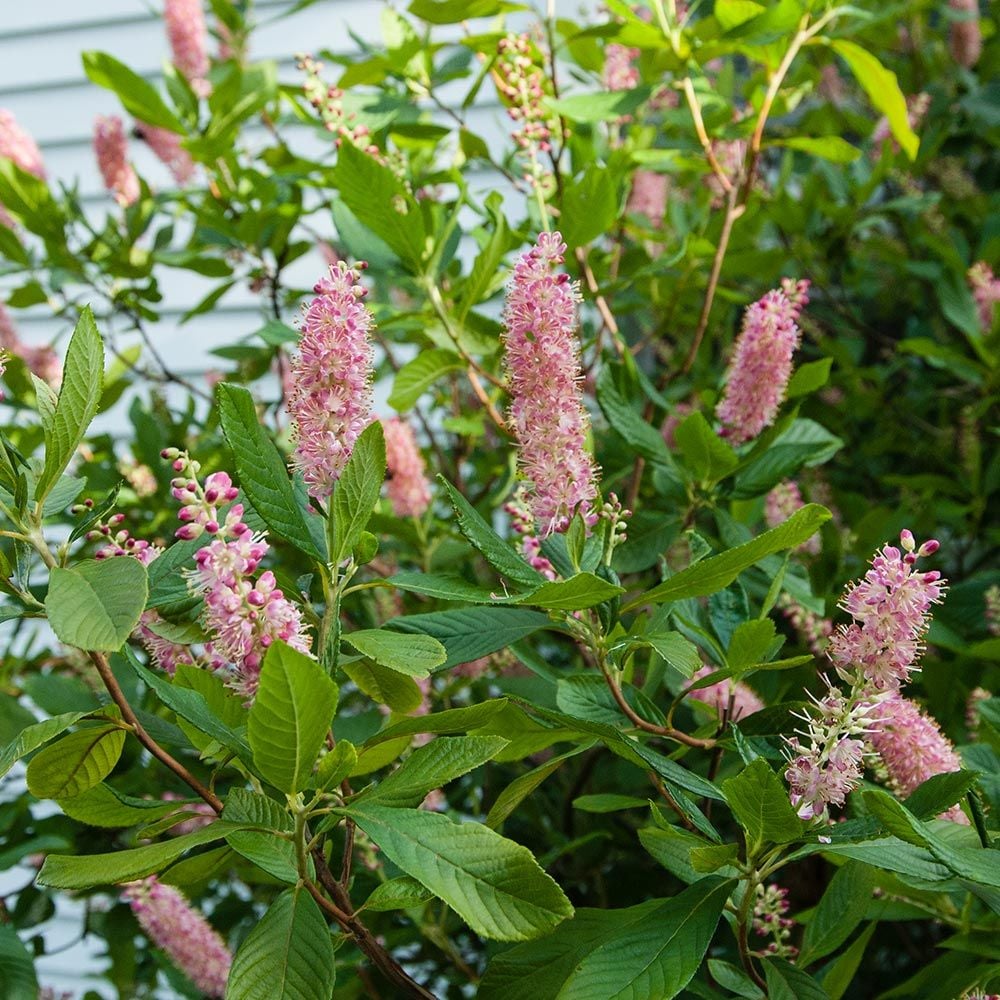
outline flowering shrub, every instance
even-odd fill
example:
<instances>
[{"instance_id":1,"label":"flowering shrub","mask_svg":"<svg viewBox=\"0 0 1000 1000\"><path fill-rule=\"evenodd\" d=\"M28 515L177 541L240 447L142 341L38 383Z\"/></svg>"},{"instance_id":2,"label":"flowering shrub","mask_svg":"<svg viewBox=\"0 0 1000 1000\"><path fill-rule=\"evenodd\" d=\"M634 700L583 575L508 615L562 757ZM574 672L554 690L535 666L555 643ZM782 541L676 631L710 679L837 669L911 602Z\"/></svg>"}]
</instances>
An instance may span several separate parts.
<instances>
[{"instance_id":1,"label":"flowering shrub","mask_svg":"<svg viewBox=\"0 0 1000 1000\"><path fill-rule=\"evenodd\" d=\"M107 980L124 995L328 1000L332 997L716 998L975 997L1000 989L1000 767L998 493L997 171L996 26L973 3L885 4L614 2L584 21L494 0L421 0L383 12L384 45L350 58L300 54L296 70L253 59L253 4L167 0L163 16L173 64L161 90L105 52L83 54L89 80L116 93L124 113L95 123L95 153L109 193L103 222L84 213L72 188L55 185L32 138L0 108L0 342L6 390L0 468L0 582L5 651L0 677L1 865L26 864L32 875L0 908L0 970L7 997L36 997L43 924L60 892L86 901L83 933L104 941ZM260 323L215 353L226 372L176 373L163 358L165 269L182 267L215 283L172 336L187 338L235 284L260 297ZM56 345L25 344L17 313L42 306L72 336ZM129 142L146 141L177 184L155 191L129 159ZM476 109L492 102L506 129L502 146L476 133ZM122 436L92 426L103 412L118 413Z\"/></svg>"}]
</instances>

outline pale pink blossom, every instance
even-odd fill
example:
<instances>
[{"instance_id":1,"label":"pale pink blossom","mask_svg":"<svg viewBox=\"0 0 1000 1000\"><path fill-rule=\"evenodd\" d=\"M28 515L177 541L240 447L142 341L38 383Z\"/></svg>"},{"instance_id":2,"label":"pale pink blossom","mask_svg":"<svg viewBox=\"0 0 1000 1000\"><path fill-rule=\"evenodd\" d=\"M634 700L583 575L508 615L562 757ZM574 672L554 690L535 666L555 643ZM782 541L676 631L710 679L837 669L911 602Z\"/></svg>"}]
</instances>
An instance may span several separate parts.
<instances>
[{"instance_id":1,"label":"pale pink blossom","mask_svg":"<svg viewBox=\"0 0 1000 1000\"><path fill-rule=\"evenodd\" d=\"M94 139L94 149L100 171L106 188L122 206L128 206L137 201L140 195L139 181L134 169L128 159L127 141L122 120L117 116L100 116L95 120Z\"/></svg>"},{"instance_id":2,"label":"pale pink blossom","mask_svg":"<svg viewBox=\"0 0 1000 1000\"><path fill-rule=\"evenodd\" d=\"M62 376L62 365L59 356L50 345L31 346L21 340L13 321L3 302L0 302L0 349L5 350L9 356L17 356L31 372L53 387L58 387Z\"/></svg>"},{"instance_id":3,"label":"pale pink blossom","mask_svg":"<svg viewBox=\"0 0 1000 1000\"><path fill-rule=\"evenodd\" d=\"M797 483L789 479L778 484L766 495L764 511L765 521L769 528L774 528L790 518L793 514L805 505ZM799 546L797 550L816 555L820 550L821 542L819 536L815 535Z\"/></svg>"},{"instance_id":4,"label":"pale pink blossom","mask_svg":"<svg viewBox=\"0 0 1000 1000\"><path fill-rule=\"evenodd\" d=\"M189 647L172 641L162 636L155 629L163 621L156 609L150 609L143 612L132 636L138 639L146 650L153 664L172 677L179 665L195 665L195 660Z\"/></svg>"},{"instance_id":5,"label":"pale pink blossom","mask_svg":"<svg viewBox=\"0 0 1000 1000\"><path fill-rule=\"evenodd\" d=\"M387 492L395 515L399 517L421 517L429 506L431 497L430 486L426 476L426 465L417 445L413 431L409 423L398 417L382 420L385 439L387 473L388 477Z\"/></svg>"},{"instance_id":6,"label":"pale pink blossom","mask_svg":"<svg viewBox=\"0 0 1000 1000\"><path fill-rule=\"evenodd\" d=\"M786 592L779 596L776 606L789 622L803 644L807 646L816 656L825 652L834 629L832 621L806 608Z\"/></svg>"},{"instance_id":7,"label":"pale pink blossom","mask_svg":"<svg viewBox=\"0 0 1000 1000\"><path fill-rule=\"evenodd\" d=\"M978 62L982 52L982 37L979 21L979 0L949 0L949 9L955 17L950 21L949 36L949 50L956 63L966 68L972 68Z\"/></svg>"},{"instance_id":8,"label":"pale pink blossom","mask_svg":"<svg viewBox=\"0 0 1000 1000\"><path fill-rule=\"evenodd\" d=\"M162 883L154 875L141 881L130 883L123 891L123 897L129 904L139 923L154 944L165 952L179 969L208 997L223 997L232 957L223 939L176 888Z\"/></svg>"},{"instance_id":9,"label":"pale pink blossom","mask_svg":"<svg viewBox=\"0 0 1000 1000\"><path fill-rule=\"evenodd\" d=\"M887 545L877 553L863 579L849 587L839 605L854 619L850 625L842 626L830 639L829 656L842 674L858 670L877 689L897 689L918 668L917 662L923 650L922 639L930 623L932 605L939 602L946 585L938 571L921 572L914 567L918 559L936 552L939 543L931 540L917 549L911 533L904 530L901 534L902 549Z\"/></svg>"},{"instance_id":10,"label":"pale pink blossom","mask_svg":"<svg viewBox=\"0 0 1000 1000\"><path fill-rule=\"evenodd\" d=\"M938 723L913 702L896 692L880 703L880 726L870 734L871 741L885 766L892 789L902 797L908 796L921 784L935 775L962 770L962 762L952 743L941 731ZM968 825L968 820L957 804L940 817Z\"/></svg>"},{"instance_id":11,"label":"pale pink blossom","mask_svg":"<svg viewBox=\"0 0 1000 1000\"><path fill-rule=\"evenodd\" d=\"M989 333L993 327L994 307L1000 299L1000 280L995 277L991 268L983 261L979 261L970 268L967 273L967 280L976 304L980 327L984 333Z\"/></svg>"},{"instance_id":12,"label":"pale pink blossom","mask_svg":"<svg viewBox=\"0 0 1000 1000\"><path fill-rule=\"evenodd\" d=\"M662 225L665 216L670 185L670 177L666 174L648 170L636 170L632 179L632 186L626 208L627 212L645 216L652 228L657 229Z\"/></svg>"},{"instance_id":13,"label":"pale pink blossom","mask_svg":"<svg viewBox=\"0 0 1000 1000\"><path fill-rule=\"evenodd\" d=\"M730 678L721 680L714 684L689 691L688 697L712 706L720 716L734 721L762 710L765 706L763 702L747 684ZM696 681L714 672L715 668L703 665L693 676L691 680Z\"/></svg>"},{"instance_id":14,"label":"pale pink blossom","mask_svg":"<svg viewBox=\"0 0 1000 1000\"><path fill-rule=\"evenodd\" d=\"M328 498L348 461L358 436L371 419L373 354L369 336L372 326L372 317L362 300L367 291L360 282L360 272L339 261L315 286L316 296L305 310L301 322L302 333L298 353L291 365L291 389L287 401L287 409L295 425L297 440L293 466L302 472L309 494L318 499Z\"/></svg>"},{"instance_id":15,"label":"pale pink blossom","mask_svg":"<svg viewBox=\"0 0 1000 1000\"><path fill-rule=\"evenodd\" d=\"M139 134L157 157L170 171L176 182L183 185L192 179L196 168L191 156L181 145L181 137L169 130L139 122L136 127Z\"/></svg>"},{"instance_id":16,"label":"pale pink blossom","mask_svg":"<svg viewBox=\"0 0 1000 1000\"><path fill-rule=\"evenodd\" d=\"M6 109L0 108L0 158L10 159L19 169L40 179L45 179L45 168L39 148L31 135L19 125L12 112Z\"/></svg>"},{"instance_id":17,"label":"pale pink blossom","mask_svg":"<svg viewBox=\"0 0 1000 1000\"><path fill-rule=\"evenodd\" d=\"M164 15L167 34L176 68L187 79L195 93L206 98L212 89L207 79L209 68L209 60L207 50L207 29L202 0L165 0Z\"/></svg>"},{"instance_id":18,"label":"pale pink blossom","mask_svg":"<svg viewBox=\"0 0 1000 1000\"><path fill-rule=\"evenodd\" d=\"M535 520L528 505L527 491L524 484L520 484L511 498L504 506L504 510L511 517L511 527L521 539L521 552L527 563L549 580L557 580L557 574L550 560L541 554L541 543L538 537Z\"/></svg>"},{"instance_id":19,"label":"pale pink blossom","mask_svg":"<svg viewBox=\"0 0 1000 1000\"><path fill-rule=\"evenodd\" d=\"M603 81L605 89L609 91L626 91L635 89L639 85L640 79L639 72L635 62L640 56L639 49L615 43L609 43L605 48L605 61L603 73Z\"/></svg>"},{"instance_id":20,"label":"pale pink blossom","mask_svg":"<svg viewBox=\"0 0 1000 1000\"><path fill-rule=\"evenodd\" d=\"M766 427L773 423L785 395L792 370L793 355L800 342L800 331L796 322L803 307L808 300L805 281L792 285L794 300L782 290L773 290L747 308L728 371L723 397L717 408L717 415L723 426L722 435L738 445L757 437Z\"/></svg>"},{"instance_id":21,"label":"pale pink blossom","mask_svg":"<svg viewBox=\"0 0 1000 1000\"><path fill-rule=\"evenodd\" d=\"M576 304L580 295L566 273L558 271L566 248L558 233L541 233L535 246L518 259L507 295L504 317L505 364L511 396L510 421L519 446L519 469L528 487L527 500L543 538L553 531L564 531L577 510L587 516L597 495L597 469L586 443L591 422L582 401L580 347L576 334Z\"/></svg>"},{"instance_id":22,"label":"pale pink blossom","mask_svg":"<svg viewBox=\"0 0 1000 1000\"><path fill-rule=\"evenodd\" d=\"M971 739L975 741L978 737L978 731L981 721L980 703L993 697L992 692L982 687L976 687L969 694L966 700L966 725Z\"/></svg>"}]
</instances>

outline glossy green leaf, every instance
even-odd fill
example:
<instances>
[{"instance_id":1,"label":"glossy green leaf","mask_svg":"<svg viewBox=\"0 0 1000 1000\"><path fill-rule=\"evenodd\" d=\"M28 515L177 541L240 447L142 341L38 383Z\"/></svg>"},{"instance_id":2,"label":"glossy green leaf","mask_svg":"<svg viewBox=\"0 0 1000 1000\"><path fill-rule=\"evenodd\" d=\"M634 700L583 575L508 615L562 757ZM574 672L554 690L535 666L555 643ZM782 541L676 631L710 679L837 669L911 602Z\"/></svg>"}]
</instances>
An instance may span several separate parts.
<instances>
[{"instance_id":1,"label":"glossy green leaf","mask_svg":"<svg viewBox=\"0 0 1000 1000\"><path fill-rule=\"evenodd\" d=\"M424 634L403 634L385 629L372 629L351 632L342 634L343 641L365 656L384 667L412 677L426 677L431 670L442 665L447 658L446 648L436 639Z\"/></svg>"},{"instance_id":2,"label":"glossy green leaf","mask_svg":"<svg viewBox=\"0 0 1000 1000\"><path fill-rule=\"evenodd\" d=\"M685 465L696 481L708 485L714 484L732 472L740 462L734 450L714 432L702 412L696 411L682 421L674 430L674 439L683 457Z\"/></svg>"},{"instance_id":3,"label":"glossy green leaf","mask_svg":"<svg viewBox=\"0 0 1000 1000\"><path fill-rule=\"evenodd\" d=\"M642 641L648 645L669 664L686 678L690 678L702 665L700 653L695 645L678 632L674 631L648 633L642 636Z\"/></svg>"},{"instance_id":4,"label":"glossy green leaf","mask_svg":"<svg viewBox=\"0 0 1000 1000\"><path fill-rule=\"evenodd\" d=\"M790 802L787 788L763 758L756 758L736 776L722 783L722 792L735 817L744 830L748 851L755 852L765 843L788 843L802 835L803 825Z\"/></svg>"},{"instance_id":5,"label":"glossy green leaf","mask_svg":"<svg viewBox=\"0 0 1000 1000\"><path fill-rule=\"evenodd\" d=\"M151 84L113 56L100 51L85 51L82 55L84 71L92 82L115 93L126 110L141 122L183 135L184 128Z\"/></svg>"},{"instance_id":6,"label":"glossy green leaf","mask_svg":"<svg viewBox=\"0 0 1000 1000\"><path fill-rule=\"evenodd\" d=\"M595 163L589 163L580 177L564 186L560 232L570 251L589 243L598 237L610 231L620 214L617 177L608 167Z\"/></svg>"},{"instance_id":7,"label":"glossy green leaf","mask_svg":"<svg viewBox=\"0 0 1000 1000\"><path fill-rule=\"evenodd\" d=\"M369 747L391 740L420 733L447 734L470 732L488 724L509 704L505 698L498 698L467 707L452 709L403 720L389 726L377 733L366 741L365 746Z\"/></svg>"},{"instance_id":8,"label":"glossy green leaf","mask_svg":"<svg viewBox=\"0 0 1000 1000\"><path fill-rule=\"evenodd\" d=\"M183 811L185 803L176 801L161 801L124 795L106 783L101 783L73 797L59 800L59 807L71 818L90 826L112 829L129 827L156 821L170 814Z\"/></svg>"},{"instance_id":9,"label":"glossy green leaf","mask_svg":"<svg viewBox=\"0 0 1000 1000\"><path fill-rule=\"evenodd\" d=\"M380 494L386 471L385 444L381 423L374 421L357 438L351 455L335 488L331 504L334 523L334 551L331 555L331 561L337 563L348 557L356 546L370 519Z\"/></svg>"},{"instance_id":10,"label":"glossy green leaf","mask_svg":"<svg viewBox=\"0 0 1000 1000\"><path fill-rule=\"evenodd\" d=\"M267 780L284 792L293 793L306 787L321 746L331 725L338 699L337 687L317 662L280 641L276 641L268 649L261 668L258 690L249 714L247 734L255 764Z\"/></svg>"},{"instance_id":11,"label":"glossy green leaf","mask_svg":"<svg viewBox=\"0 0 1000 1000\"><path fill-rule=\"evenodd\" d=\"M398 413L405 413L411 410L423 393L442 377L450 372L464 369L464 365L459 356L452 351L441 349L422 350L413 360L408 362L396 373L388 402Z\"/></svg>"},{"instance_id":12,"label":"glossy green leaf","mask_svg":"<svg viewBox=\"0 0 1000 1000\"><path fill-rule=\"evenodd\" d=\"M763 959L769 1000L829 1000L827 993L815 979L803 970L782 959L774 958Z\"/></svg>"},{"instance_id":13,"label":"glossy green leaf","mask_svg":"<svg viewBox=\"0 0 1000 1000\"><path fill-rule=\"evenodd\" d=\"M342 662L341 667L362 692L378 703L389 707L392 711L403 714L411 713L423 702L423 694L412 677L369 661L361 660L353 663Z\"/></svg>"},{"instance_id":14,"label":"glossy green leaf","mask_svg":"<svg viewBox=\"0 0 1000 1000\"><path fill-rule=\"evenodd\" d=\"M765 618L740 623L732 634L727 651L727 663L731 669L739 671L762 661L774 642L776 634L775 624L769 619Z\"/></svg>"},{"instance_id":15,"label":"glossy green leaf","mask_svg":"<svg viewBox=\"0 0 1000 1000\"><path fill-rule=\"evenodd\" d=\"M580 746L548 760L515 779L502 791L490 809L486 819L486 825L493 829L499 829L507 818L513 813L520 804L567 760L583 751L586 747Z\"/></svg>"},{"instance_id":16,"label":"glossy green leaf","mask_svg":"<svg viewBox=\"0 0 1000 1000\"><path fill-rule=\"evenodd\" d=\"M29 790L38 798L72 798L99 784L112 770L118 761L124 746L125 730L116 726L87 727L64 737L42 749L29 763L26 776Z\"/></svg>"},{"instance_id":17,"label":"glossy green leaf","mask_svg":"<svg viewBox=\"0 0 1000 1000\"><path fill-rule=\"evenodd\" d=\"M401 876L382 883L375 888L363 905L363 909L375 912L381 912L418 907L434 898L433 894L418 881L410 876Z\"/></svg>"},{"instance_id":18,"label":"glossy green leaf","mask_svg":"<svg viewBox=\"0 0 1000 1000\"><path fill-rule=\"evenodd\" d=\"M841 1000L854 980L868 944L878 926L873 920L858 937L832 962L827 965L821 974L821 984L831 1000Z\"/></svg>"},{"instance_id":19,"label":"glossy green leaf","mask_svg":"<svg viewBox=\"0 0 1000 1000\"><path fill-rule=\"evenodd\" d=\"M299 878L294 844L289 840L281 838L272 833L244 830L232 833L227 838L228 844L238 853L278 880L290 884L295 884ZM293 820L286 808L266 796L235 787L227 793L222 819L228 822L253 825L285 833L292 832Z\"/></svg>"},{"instance_id":20,"label":"glossy green leaf","mask_svg":"<svg viewBox=\"0 0 1000 1000\"><path fill-rule=\"evenodd\" d=\"M72 725L90 713L83 711L62 714L35 724L29 725L22 729L15 739L0 750L0 777L6 775L17 761L61 734Z\"/></svg>"},{"instance_id":21,"label":"glossy green leaf","mask_svg":"<svg viewBox=\"0 0 1000 1000\"><path fill-rule=\"evenodd\" d=\"M589 608L609 600L625 592L623 588L588 572L581 572L565 580L544 583L537 590L516 599L515 603L554 610L575 611Z\"/></svg>"},{"instance_id":22,"label":"glossy green leaf","mask_svg":"<svg viewBox=\"0 0 1000 1000\"><path fill-rule=\"evenodd\" d=\"M842 945L864 918L871 904L873 892L876 886L876 873L872 867L855 861L848 861L833 876L805 929L799 963L804 968L813 962L830 954Z\"/></svg>"}]
</instances>

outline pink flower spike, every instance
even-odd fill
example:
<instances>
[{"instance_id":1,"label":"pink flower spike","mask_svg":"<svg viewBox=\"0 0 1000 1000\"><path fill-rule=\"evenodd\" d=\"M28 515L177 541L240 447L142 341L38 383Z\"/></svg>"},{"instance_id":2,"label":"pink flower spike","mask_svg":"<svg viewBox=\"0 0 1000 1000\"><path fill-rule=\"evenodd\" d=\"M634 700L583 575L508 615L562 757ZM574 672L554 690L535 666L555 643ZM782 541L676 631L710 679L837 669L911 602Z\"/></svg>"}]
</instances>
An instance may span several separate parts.
<instances>
[{"instance_id":1,"label":"pink flower spike","mask_svg":"<svg viewBox=\"0 0 1000 1000\"><path fill-rule=\"evenodd\" d=\"M993 325L995 304L1000 300L1000 280L995 277L993 271L985 261L979 261L970 268L967 273L967 280L976 304L980 326L983 333L989 333Z\"/></svg>"},{"instance_id":2,"label":"pink flower spike","mask_svg":"<svg viewBox=\"0 0 1000 1000\"><path fill-rule=\"evenodd\" d=\"M124 208L132 204L140 197L139 180L128 158L127 142L122 121L118 116L99 116L95 121L94 148L98 163L106 188Z\"/></svg>"},{"instance_id":3,"label":"pink flower spike","mask_svg":"<svg viewBox=\"0 0 1000 1000\"><path fill-rule=\"evenodd\" d=\"M211 86L207 79L209 64L207 49L207 28L201 0L165 0L164 16L168 38L172 52L174 65L187 80L198 96L207 97L211 92Z\"/></svg>"},{"instance_id":4,"label":"pink flower spike","mask_svg":"<svg viewBox=\"0 0 1000 1000\"><path fill-rule=\"evenodd\" d=\"M430 487L427 479L425 462L417 446L412 426L398 416L381 421L385 437L387 472L388 476L387 493L396 517L421 517L429 506L431 497Z\"/></svg>"},{"instance_id":5,"label":"pink flower spike","mask_svg":"<svg viewBox=\"0 0 1000 1000\"><path fill-rule=\"evenodd\" d=\"M373 357L369 334L373 325L371 314L362 301L367 290L360 284L361 271L339 261L315 286L316 296L302 314L299 352L291 365L291 384L286 406L295 426L297 442L292 464L303 475L309 494L319 500L330 495L350 456L358 436L371 420Z\"/></svg>"},{"instance_id":6,"label":"pink flower spike","mask_svg":"<svg viewBox=\"0 0 1000 1000\"><path fill-rule=\"evenodd\" d=\"M39 148L30 134L20 126L14 116L9 110L0 108L0 158L9 159L21 170L41 179L45 180L45 169Z\"/></svg>"},{"instance_id":7,"label":"pink flower spike","mask_svg":"<svg viewBox=\"0 0 1000 1000\"><path fill-rule=\"evenodd\" d=\"M690 691L688 697L711 706L718 712L720 718L728 711L732 700L732 709L731 720L737 720L761 710L765 707L764 703L750 687L741 681L734 682L729 679L724 679L714 684ZM714 672L714 667L704 666L693 675L692 680L698 680Z\"/></svg>"},{"instance_id":8,"label":"pink flower spike","mask_svg":"<svg viewBox=\"0 0 1000 1000\"><path fill-rule=\"evenodd\" d=\"M512 398L510 418L519 447L519 468L528 485L527 503L538 524L541 538L555 531L565 531L577 510L587 516L597 495L597 467L585 444L591 423L583 403L579 344L577 339L575 309L580 294L566 274L555 270L562 262L566 248L558 233L541 233L536 245L517 260L507 295L504 316L505 365Z\"/></svg>"},{"instance_id":9,"label":"pink flower spike","mask_svg":"<svg viewBox=\"0 0 1000 1000\"><path fill-rule=\"evenodd\" d=\"M139 135L147 144L160 161L168 168L177 183L183 185L192 179L196 168L193 160L181 144L181 137L169 130L138 122L136 128Z\"/></svg>"}]
</instances>

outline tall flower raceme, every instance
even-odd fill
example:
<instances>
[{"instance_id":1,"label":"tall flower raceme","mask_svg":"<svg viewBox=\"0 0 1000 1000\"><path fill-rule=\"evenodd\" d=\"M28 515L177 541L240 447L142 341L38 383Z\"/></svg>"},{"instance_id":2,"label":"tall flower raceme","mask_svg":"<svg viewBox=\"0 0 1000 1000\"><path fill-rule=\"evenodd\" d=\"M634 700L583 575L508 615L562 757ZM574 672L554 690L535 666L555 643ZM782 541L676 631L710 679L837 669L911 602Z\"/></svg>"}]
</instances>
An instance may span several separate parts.
<instances>
[{"instance_id":1,"label":"tall flower raceme","mask_svg":"<svg viewBox=\"0 0 1000 1000\"><path fill-rule=\"evenodd\" d=\"M242 520L243 506L232 503L238 493L227 473L221 472L207 476L203 486L199 481L200 465L176 449L165 449L163 457L173 462L174 470L180 474L172 481L172 495L183 504L178 516L183 523L176 536L185 540L208 535L213 539L195 553L196 569L188 573L190 587L205 598L203 622L211 640L206 646L206 654L212 668L234 671L229 684L246 697L252 698L256 691L261 664L266 650L277 638L308 654L311 645L298 608L283 595L270 569L253 578L269 548L263 535L254 533Z\"/></svg>"},{"instance_id":2,"label":"tall flower raceme","mask_svg":"<svg viewBox=\"0 0 1000 1000\"><path fill-rule=\"evenodd\" d=\"M714 707L721 719L724 715L732 721L745 717L763 709L765 705L756 693L745 683L728 679L724 679L714 684L691 690L688 697ZM696 681L714 672L715 668L703 665L692 677L692 681Z\"/></svg>"},{"instance_id":3,"label":"tall flower raceme","mask_svg":"<svg viewBox=\"0 0 1000 1000\"><path fill-rule=\"evenodd\" d=\"M388 481L386 489L394 513L399 517L421 517L429 506L431 498L430 486L426 476L426 465L417 445L413 430L409 423L397 417L381 421L385 438Z\"/></svg>"},{"instance_id":4,"label":"tall flower raceme","mask_svg":"<svg viewBox=\"0 0 1000 1000\"><path fill-rule=\"evenodd\" d=\"M640 79L639 71L634 62L640 55L639 49L615 43L609 43L605 48L605 61L603 73L603 83L606 90L611 91L626 91L635 89L639 85Z\"/></svg>"},{"instance_id":5,"label":"tall flower raceme","mask_svg":"<svg viewBox=\"0 0 1000 1000\"><path fill-rule=\"evenodd\" d=\"M318 500L330 495L350 456L358 436L371 420L372 397L373 351L369 336L373 323L371 314L362 301L367 291L360 282L362 262L355 269L339 261L315 286L316 296L304 311L300 326L302 331L298 354L292 363L287 408L295 427L296 439L293 466L301 472L310 495Z\"/></svg>"},{"instance_id":6,"label":"tall flower raceme","mask_svg":"<svg viewBox=\"0 0 1000 1000\"><path fill-rule=\"evenodd\" d=\"M519 469L527 485L527 502L543 538L554 531L564 531L578 510L585 518L593 516L592 507L597 496L597 468L585 442L591 425L582 399L580 349L576 333L576 307L580 292L565 273L558 270L566 249L559 233L541 233L536 245L517 260L508 290L504 314L505 365L511 397L510 421L519 446Z\"/></svg>"},{"instance_id":7,"label":"tall flower raceme","mask_svg":"<svg viewBox=\"0 0 1000 1000\"><path fill-rule=\"evenodd\" d=\"M165 0L164 16L168 40L172 51L173 63L199 96L206 97L211 93L211 86L207 79L209 68L209 60L207 48L208 35L202 0Z\"/></svg>"},{"instance_id":8,"label":"tall flower raceme","mask_svg":"<svg viewBox=\"0 0 1000 1000\"><path fill-rule=\"evenodd\" d=\"M21 340L13 321L3 302L0 300L0 350L6 351L9 356L17 356L33 374L54 387L59 385L62 375L62 365L60 357L50 345L33 346L26 344Z\"/></svg>"},{"instance_id":9,"label":"tall flower raceme","mask_svg":"<svg viewBox=\"0 0 1000 1000\"><path fill-rule=\"evenodd\" d=\"M561 127L557 116L546 107L545 98L552 95L552 87L542 67L542 55L527 34L508 34L499 40L492 74L498 93L506 107L510 118L520 125L512 135L521 149L530 152L545 152L550 148L552 135Z\"/></svg>"},{"instance_id":10,"label":"tall flower raceme","mask_svg":"<svg viewBox=\"0 0 1000 1000\"><path fill-rule=\"evenodd\" d=\"M224 997L232 956L223 939L176 888L162 883L154 876L128 884L122 893L146 934L196 986L206 997Z\"/></svg>"},{"instance_id":11,"label":"tall flower raceme","mask_svg":"<svg viewBox=\"0 0 1000 1000\"><path fill-rule=\"evenodd\" d=\"M985 334L992 330L996 302L1000 302L1000 280L995 277L993 271L985 261L979 261L970 268L967 273L967 280L976 304L980 327Z\"/></svg>"},{"instance_id":12,"label":"tall flower raceme","mask_svg":"<svg viewBox=\"0 0 1000 1000\"><path fill-rule=\"evenodd\" d=\"M122 120L117 116L100 116L95 120L94 135L94 150L102 177L107 189L123 207L133 204L140 197L140 188L139 181L134 169L128 159L127 141Z\"/></svg>"},{"instance_id":13,"label":"tall flower raceme","mask_svg":"<svg viewBox=\"0 0 1000 1000\"><path fill-rule=\"evenodd\" d=\"M962 761L950 740L942 733L938 724L914 702L895 692L880 704L880 725L871 735L871 741L885 767L891 788L902 797L908 796L922 783L935 775L962 770ZM957 804L940 817L968 825L968 819Z\"/></svg>"},{"instance_id":14,"label":"tall flower raceme","mask_svg":"<svg viewBox=\"0 0 1000 1000\"><path fill-rule=\"evenodd\" d=\"M949 50L956 63L968 69L976 65L982 53L982 36L979 21L979 0L949 0L949 7L952 18L949 29Z\"/></svg>"},{"instance_id":15,"label":"tall flower raceme","mask_svg":"<svg viewBox=\"0 0 1000 1000\"><path fill-rule=\"evenodd\" d=\"M136 131L162 163L167 167L177 184L186 184L194 175L196 167L190 155L181 144L181 137L170 130L140 122L136 123Z\"/></svg>"},{"instance_id":16,"label":"tall flower raceme","mask_svg":"<svg viewBox=\"0 0 1000 1000\"><path fill-rule=\"evenodd\" d=\"M786 393L792 370L792 359L802 337L796 321L807 302L809 281L783 282L783 289L771 291L747 308L727 374L724 393L715 413L723 426L721 434L735 444L742 444L756 437L773 422Z\"/></svg>"},{"instance_id":17,"label":"tall flower raceme","mask_svg":"<svg viewBox=\"0 0 1000 1000\"><path fill-rule=\"evenodd\" d=\"M0 107L0 159L9 159L20 169L41 179L45 178L44 165L40 151L33 137L20 126L12 112ZM13 226L13 220L0 202L0 224Z\"/></svg>"}]
</instances>

